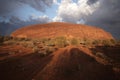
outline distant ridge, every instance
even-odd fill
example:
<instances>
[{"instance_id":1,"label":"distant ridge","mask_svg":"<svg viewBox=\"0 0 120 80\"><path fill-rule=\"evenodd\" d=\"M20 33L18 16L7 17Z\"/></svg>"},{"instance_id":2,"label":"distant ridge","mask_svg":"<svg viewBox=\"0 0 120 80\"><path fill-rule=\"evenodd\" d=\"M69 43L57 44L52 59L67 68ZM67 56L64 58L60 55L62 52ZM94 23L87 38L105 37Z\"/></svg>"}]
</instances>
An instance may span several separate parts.
<instances>
[{"instance_id":1,"label":"distant ridge","mask_svg":"<svg viewBox=\"0 0 120 80\"><path fill-rule=\"evenodd\" d=\"M10 35L13 37L18 37L33 38L52 38L60 36L64 36L70 38L74 38L72 37L83 39L89 39L98 40L109 39L113 39L112 35L109 33L105 31L104 30L97 27L90 26L86 25L78 24L67 23L61 22L51 22L53 23L39 24L34 25L26 26L15 31Z\"/></svg>"}]
</instances>

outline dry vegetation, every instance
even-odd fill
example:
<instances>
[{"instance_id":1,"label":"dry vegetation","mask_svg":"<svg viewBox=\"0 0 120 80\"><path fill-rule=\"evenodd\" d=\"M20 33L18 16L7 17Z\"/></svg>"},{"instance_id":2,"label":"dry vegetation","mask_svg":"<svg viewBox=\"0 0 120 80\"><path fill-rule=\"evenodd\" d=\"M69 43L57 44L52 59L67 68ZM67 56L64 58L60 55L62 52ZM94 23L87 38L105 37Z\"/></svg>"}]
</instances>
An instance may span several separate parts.
<instances>
[{"instance_id":1,"label":"dry vegetation","mask_svg":"<svg viewBox=\"0 0 120 80\"><path fill-rule=\"evenodd\" d=\"M77 45L75 46L80 45L84 45L88 46L90 45L99 46L97 45L106 46L112 46L120 44L118 43L120 42L113 39L107 40L91 40L87 39L73 38L68 38L64 36L57 37L53 38L34 38L36 39L32 38L20 38L14 37L4 36L0 36L0 42L1 46L3 44L7 44L11 45L9 44L17 45L21 45L25 47L28 47L32 48L37 46L38 47L48 46L55 47L53 46L61 47L65 47L71 45Z\"/></svg>"},{"instance_id":2,"label":"dry vegetation","mask_svg":"<svg viewBox=\"0 0 120 80\"><path fill-rule=\"evenodd\" d=\"M32 53L37 53L42 56L46 56L54 52L60 48L63 48L69 46L74 46L78 47L80 46L89 47L87 48L92 47L99 46L110 47L118 45L119 42L112 39L110 40L90 40L86 39L72 38L68 38L64 36L57 37L53 38L40 38L42 39L38 38L20 38L14 37L4 36L0 36L0 46L4 45L8 45L21 46L25 48L28 48L32 50L31 54ZM8 53L12 54L12 53L16 54L14 53L19 52L21 51L11 52L11 51Z\"/></svg>"},{"instance_id":3,"label":"dry vegetation","mask_svg":"<svg viewBox=\"0 0 120 80\"><path fill-rule=\"evenodd\" d=\"M37 68L39 69L39 67L42 64L44 66L44 70L42 66L40 68L41 69L41 72L35 76L34 76L34 74L31 74L31 76L34 76L35 79L38 80L41 79L41 75L44 79L43 80L46 80L46 76L48 76L49 79L48 80L53 80L59 78L59 74L61 76L60 79L57 80L64 79L64 76L63 75L65 75L66 78L67 76L71 75L71 79L69 78L64 80L72 80L73 77L76 77L74 76L72 77L73 74L78 73L80 74L81 73L81 66L85 66L85 65L88 65L89 67L86 67L86 69L83 68L83 70L89 69L88 70L91 69L91 67L93 65L97 66L98 65L99 68L94 70L98 70L99 71L98 69L102 70L107 70L106 68L105 69L101 67L99 67L99 65L102 66L101 64L107 65L107 66L111 66L113 70L115 71L115 73L118 79L120 79L119 77L119 74L120 74L120 60L119 57L117 57L115 56L115 57L112 56L111 58L111 55L114 55L116 53L117 56L120 56L118 53L120 52L119 50L120 50L120 41L115 41L115 40L111 39L110 40L90 40L85 38L84 39L80 39L80 38L68 38L64 36L60 36L60 37L54 37L54 38L17 38L18 37L0 36L0 46L1 46L1 49L0 49L1 52L0 52L0 60L2 63L0 64L0 68L2 68L1 65L3 65L4 67L5 63L7 64L6 62L8 61L11 67L12 65L15 65L15 67L14 68L17 69L17 66L16 65L19 65L17 62L17 60L19 60L22 59L24 61L25 60L26 61L28 58L27 56L29 56L30 59L29 60L32 62L27 61L26 63L22 62L22 64L20 64L20 66L22 66L23 65L22 71L26 71L26 73L23 74L26 75L28 73L30 74L31 72L29 72L29 71L31 71L31 70L36 70L37 71ZM84 61L86 64L82 64L80 63L74 63L74 60L73 60L73 63L65 62L65 61L68 61L66 59L70 59L66 57L66 54L67 56L73 55L72 53L74 53L74 55L76 54L76 57L75 56L72 57L76 60L76 62L78 61L79 59L83 61L84 59L83 58L79 56L79 53L81 54L81 51L80 51L77 48L80 48L80 50L83 50L83 52L82 52L83 54L89 54L91 57L94 58L97 62L94 63L94 62L89 65L88 65L89 63L87 63ZM15 71L13 70L13 74L15 75L15 74L18 74L16 78L9 76L8 73L6 72L3 73L6 74L8 76L8 78L5 77L5 79L11 78L12 80L16 80L17 78L19 80L21 79L21 80L26 80L26 78L22 75L23 73L18 73L20 68L21 69L21 67L18 67L18 72ZM50 60L49 60L50 56L53 56L54 55L53 60L55 59L55 61L59 61L58 59L60 58L60 62L53 63L51 59L51 63L50 63L48 65L47 60L49 62ZM4 50L1 50L4 49L5 46L10 46L9 48L11 48L12 45L15 48L14 50L11 50L11 49L9 50L7 47L6 49L8 49L8 52L4 52ZM72 48L69 49L69 46L73 46L76 47L76 50L78 50L78 52L75 51L71 51ZM51 73L51 75L49 74L49 69L52 69L50 71L54 71L54 70L57 70L58 72L55 72L56 74L53 74L54 72ZM22 53L27 53L23 50L28 49L26 50L27 51L29 52L29 55L27 54L26 56L22 55ZM78 80L78 79L84 79L84 80L88 80L85 77L82 77L81 78L79 77L78 79L75 79ZM26 68L24 69L24 67L26 67L26 66L29 68L29 71L27 73ZM58 56L59 55L58 58L54 57L57 56L57 53L54 52L59 52ZM104 71L106 74L110 74L111 75L111 73L109 73L107 71ZM61 49L68 49L63 51L63 53L61 52ZM28 67L29 66L31 65L35 67L35 69L34 68L32 69L32 67ZM96 76L98 76L100 79L97 80L101 80L102 78L99 77L99 73ZM59 63L55 69L54 68L53 66L56 66L57 63ZM78 67L72 66L72 64L75 64ZM62 67L64 71L63 72L60 71ZM46 73L46 76L42 75L42 73ZM13 61L16 61L15 63L11 63L11 62L13 60ZM5 69L9 68L7 66L5 66ZM83 72L83 74L87 75L87 73ZM33 61L35 61L36 62L36 64L33 64L34 62ZM91 71L91 73L95 73L93 71L90 70ZM109 79L110 80L110 78L108 78L108 75L107 78L104 79ZM18 49L17 49L17 46L20 46ZM116 50L116 52L115 53L111 51L115 51ZM93 59L90 58L90 61L88 61L89 62ZM54 79L51 78L51 76L54 77ZM31 80L33 77L31 77L31 79L28 79L28 80ZM93 78L90 77L91 80L93 80ZM13 57L15 55L17 56L16 58L15 57ZM70 51L70 52L66 52L66 51ZM84 56L83 57L85 57L87 59L87 57ZM63 64L64 62L66 63L66 64ZM23 63L27 65L23 65ZM32 58L34 57L34 59L31 59ZM64 61L61 63L62 60ZM97 63L98 61L100 64ZM39 59L40 59L40 62L39 62ZM97 79L97 77L94 76ZM91 53L88 52L90 51ZM18 56L19 54L20 56ZM4 59L3 57L5 57ZM78 57L80 57L80 58L78 58ZM78 60L76 60L77 58ZM46 67L45 65L47 65ZM46 70L48 70L47 72ZM27 76L29 76L28 74ZM55 77L54 75L56 75ZM113 78L111 78L112 80ZM33 60L33 61L30 60ZM67 67L64 67L67 66ZM4 71L4 68L3 68ZM108 71L109 71L109 68ZM37 72L34 72L37 73ZM63 74L63 75L60 74ZM81 75L84 76L84 75ZM36 59L37 58L37 60ZM39 64L39 66L38 65ZM4 75L3 76L4 77Z\"/></svg>"}]
</instances>

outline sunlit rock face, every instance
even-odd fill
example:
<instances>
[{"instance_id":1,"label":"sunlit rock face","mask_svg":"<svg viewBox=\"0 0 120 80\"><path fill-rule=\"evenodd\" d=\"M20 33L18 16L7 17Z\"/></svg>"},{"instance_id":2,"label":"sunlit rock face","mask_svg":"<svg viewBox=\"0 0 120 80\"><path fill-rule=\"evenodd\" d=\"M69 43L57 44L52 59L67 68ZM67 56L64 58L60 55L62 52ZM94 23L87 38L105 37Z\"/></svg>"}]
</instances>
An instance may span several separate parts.
<instances>
[{"instance_id":1,"label":"sunlit rock face","mask_svg":"<svg viewBox=\"0 0 120 80\"><path fill-rule=\"evenodd\" d=\"M88 25L75 24L67 23L57 22L53 22L55 23L40 24L32 25L21 28L12 33L11 36L15 37L19 37L32 38L52 38L56 37L63 36L70 38L74 38L72 37L83 39L89 39L98 40L109 39L113 39L112 35L109 33L105 31L104 30L97 27L87 26Z\"/></svg>"}]
</instances>

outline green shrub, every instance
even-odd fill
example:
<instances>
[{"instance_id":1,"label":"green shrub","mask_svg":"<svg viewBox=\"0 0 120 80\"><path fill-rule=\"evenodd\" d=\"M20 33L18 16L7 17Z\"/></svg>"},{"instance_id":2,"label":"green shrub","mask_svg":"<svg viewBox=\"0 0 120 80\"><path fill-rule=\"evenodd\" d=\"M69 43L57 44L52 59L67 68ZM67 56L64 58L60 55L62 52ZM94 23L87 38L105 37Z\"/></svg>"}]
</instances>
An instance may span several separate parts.
<instances>
[{"instance_id":1,"label":"green shrub","mask_svg":"<svg viewBox=\"0 0 120 80\"><path fill-rule=\"evenodd\" d=\"M55 38L55 45L57 45L59 47L66 47L68 45L66 37L59 37Z\"/></svg>"},{"instance_id":2,"label":"green shrub","mask_svg":"<svg viewBox=\"0 0 120 80\"><path fill-rule=\"evenodd\" d=\"M98 57L105 59L108 57L104 55L106 54L100 52L96 52L95 56L96 55Z\"/></svg>"},{"instance_id":3,"label":"green shrub","mask_svg":"<svg viewBox=\"0 0 120 80\"><path fill-rule=\"evenodd\" d=\"M44 47L44 49L39 49L38 47L34 47L33 49L33 53L37 53L38 56L43 57L44 57L54 52L56 50L54 48L50 47Z\"/></svg>"},{"instance_id":4,"label":"green shrub","mask_svg":"<svg viewBox=\"0 0 120 80\"><path fill-rule=\"evenodd\" d=\"M86 45L92 45L92 41L91 40L87 40L86 43Z\"/></svg>"},{"instance_id":5,"label":"green shrub","mask_svg":"<svg viewBox=\"0 0 120 80\"><path fill-rule=\"evenodd\" d=\"M50 54L54 52L55 51L54 48L47 47L45 50L47 54Z\"/></svg>"},{"instance_id":6,"label":"green shrub","mask_svg":"<svg viewBox=\"0 0 120 80\"><path fill-rule=\"evenodd\" d=\"M4 41L8 41L13 39L13 37L8 36L4 36Z\"/></svg>"},{"instance_id":7,"label":"green shrub","mask_svg":"<svg viewBox=\"0 0 120 80\"><path fill-rule=\"evenodd\" d=\"M54 48L55 44L55 41L53 40L49 40L51 41L47 41L46 44L48 46L53 46Z\"/></svg>"},{"instance_id":8,"label":"green shrub","mask_svg":"<svg viewBox=\"0 0 120 80\"><path fill-rule=\"evenodd\" d=\"M95 40L91 43L95 45L96 45L100 43L100 41L99 40Z\"/></svg>"},{"instance_id":9,"label":"green shrub","mask_svg":"<svg viewBox=\"0 0 120 80\"><path fill-rule=\"evenodd\" d=\"M118 44L117 43L117 41L113 39L111 39L110 42L114 45Z\"/></svg>"},{"instance_id":10,"label":"green shrub","mask_svg":"<svg viewBox=\"0 0 120 80\"><path fill-rule=\"evenodd\" d=\"M100 52L96 52L96 54L95 55L100 58L103 59L104 59L104 61L110 64L113 63L113 60L109 57L105 55L105 54Z\"/></svg>"},{"instance_id":11,"label":"green shrub","mask_svg":"<svg viewBox=\"0 0 120 80\"><path fill-rule=\"evenodd\" d=\"M39 40L43 43L45 43L50 40L47 38L43 38Z\"/></svg>"},{"instance_id":12,"label":"green shrub","mask_svg":"<svg viewBox=\"0 0 120 80\"><path fill-rule=\"evenodd\" d=\"M80 43L81 45L85 45L85 41L82 39L80 39Z\"/></svg>"},{"instance_id":13,"label":"green shrub","mask_svg":"<svg viewBox=\"0 0 120 80\"><path fill-rule=\"evenodd\" d=\"M40 51L36 53L38 54L37 55L41 57L44 57L48 54L44 51Z\"/></svg>"},{"instance_id":14,"label":"green shrub","mask_svg":"<svg viewBox=\"0 0 120 80\"><path fill-rule=\"evenodd\" d=\"M75 38L72 38L71 41L71 45L79 45L79 40Z\"/></svg>"},{"instance_id":15,"label":"green shrub","mask_svg":"<svg viewBox=\"0 0 120 80\"><path fill-rule=\"evenodd\" d=\"M102 43L103 45L107 47L107 46L111 46L115 45L115 42L112 40L103 40Z\"/></svg>"},{"instance_id":16,"label":"green shrub","mask_svg":"<svg viewBox=\"0 0 120 80\"><path fill-rule=\"evenodd\" d=\"M32 42L28 42L27 45L28 48L34 48L32 47L37 46Z\"/></svg>"},{"instance_id":17,"label":"green shrub","mask_svg":"<svg viewBox=\"0 0 120 80\"><path fill-rule=\"evenodd\" d=\"M15 44L17 43L13 40L8 40L10 41L4 41L4 44L11 45Z\"/></svg>"}]
</instances>

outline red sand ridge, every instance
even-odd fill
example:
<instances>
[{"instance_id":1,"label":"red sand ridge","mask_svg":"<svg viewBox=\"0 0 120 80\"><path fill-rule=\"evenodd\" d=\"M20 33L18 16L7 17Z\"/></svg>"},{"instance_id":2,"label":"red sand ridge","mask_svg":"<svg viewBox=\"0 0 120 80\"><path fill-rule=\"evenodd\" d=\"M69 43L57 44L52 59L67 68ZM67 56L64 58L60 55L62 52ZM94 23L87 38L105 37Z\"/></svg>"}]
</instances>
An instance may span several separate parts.
<instances>
[{"instance_id":1,"label":"red sand ridge","mask_svg":"<svg viewBox=\"0 0 120 80\"><path fill-rule=\"evenodd\" d=\"M19 37L32 38L51 38L60 36L64 36L70 38L77 37L75 38L88 39L96 39L94 40L98 39L96 40L100 39L98 40L105 39L113 39L112 35L97 27L94 27L85 25L77 24L68 23L56 22L52 22L54 23L40 24L32 25L25 27L19 29L12 33L11 36L15 37Z\"/></svg>"}]
</instances>

